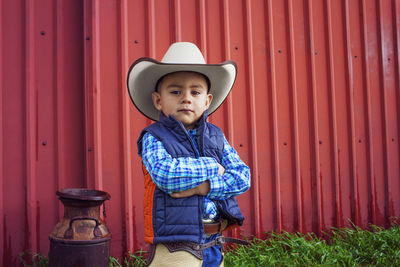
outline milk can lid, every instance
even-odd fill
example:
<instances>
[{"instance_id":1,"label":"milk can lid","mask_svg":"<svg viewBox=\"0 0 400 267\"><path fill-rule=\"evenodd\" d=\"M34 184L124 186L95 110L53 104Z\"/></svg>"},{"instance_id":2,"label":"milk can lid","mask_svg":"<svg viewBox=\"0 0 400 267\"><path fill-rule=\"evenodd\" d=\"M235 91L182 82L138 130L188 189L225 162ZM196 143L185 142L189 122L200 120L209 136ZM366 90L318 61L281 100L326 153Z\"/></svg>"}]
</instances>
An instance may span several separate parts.
<instances>
[{"instance_id":1,"label":"milk can lid","mask_svg":"<svg viewBox=\"0 0 400 267\"><path fill-rule=\"evenodd\" d=\"M56 192L56 196L57 195L61 198L74 199L79 200L100 201L109 200L111 197L108 193L103 191L84 188L65 188L67 189L62 189Z\"/></svg>"}]
</instances>

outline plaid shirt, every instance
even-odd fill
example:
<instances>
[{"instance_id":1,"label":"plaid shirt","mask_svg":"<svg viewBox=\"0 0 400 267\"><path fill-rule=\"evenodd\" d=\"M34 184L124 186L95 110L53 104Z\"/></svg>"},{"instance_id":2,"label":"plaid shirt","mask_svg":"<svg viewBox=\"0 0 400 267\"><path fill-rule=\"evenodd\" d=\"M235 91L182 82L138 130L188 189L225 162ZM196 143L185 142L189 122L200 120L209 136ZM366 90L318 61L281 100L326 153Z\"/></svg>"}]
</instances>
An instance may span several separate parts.
<instances>
[{"instance_id":1,"label":"plaid shirt","mask_svg":"<svg viewBox=\"0 0 400 267\"><path fill-rule=\"evenodd\" d=\"M167 152L162 143L149 133L146 133L142 140L142 160L154 183L163 191L169 194L174 192L187 190L196 187L208 179L210 184L210 190L207 196L204 197L204 204L203 217L209 219L215 218L217 214L217 210L213 200L221 200L238 195L246 191L250 188L250 172L249 167L244 164L239 157L236 151L229 144L225 137L224 140L224 148L222 160L222 164L226 172L222 175L218 175L218 164L215 158L207 157L202 157L196 158L186 157L174 158ZM195 130L189 130L188 133L194 142Z\"/></svg>"}]
</instances>

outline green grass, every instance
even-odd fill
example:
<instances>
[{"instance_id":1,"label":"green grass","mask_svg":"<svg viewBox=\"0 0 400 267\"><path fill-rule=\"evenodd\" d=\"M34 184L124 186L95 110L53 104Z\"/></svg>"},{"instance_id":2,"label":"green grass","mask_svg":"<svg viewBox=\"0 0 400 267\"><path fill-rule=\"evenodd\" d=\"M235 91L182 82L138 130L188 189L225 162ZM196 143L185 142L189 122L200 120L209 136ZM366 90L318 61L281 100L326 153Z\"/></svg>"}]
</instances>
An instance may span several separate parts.
<instances>
[{"instance_id":1,"label":"green grass","mask_svg":"<svg viewBox=\"0 0 400 267\"><path fill-rule=\"evenodd\" d=\"M44 255L40 253L36 253L28 252L25 251L19 254L19 258L24 267L47 267L49 263L48 258Z\"/></svg>"},{"instance_id":2,"label":"green grass","mask_svg":"<svg viewBox=\"0 0 400 267\"><path fill-rule=\"evenodd\" d=\"M356 227L352 229L347 228L339 229L335 229L330 233L329 241L322 240L313 234L289 233L281 233L283 234L272 233L270 238L266 240L254 239L251 246L240 246L228 253L225 258L225 266L331 266L400 266L400 227L396 225L388 229L384 229L376 226L371 226L371 230L367 231Z\"/></svg>"},{"instance_id":3,"label":"green grass","mask_svg":"<svg viewBox=\"0 0 400 267\"><path fill-rule=\"evenodd\" d=\"M134 253L128 252L128 254L124 259L123 265L118 259L119 258L110 257L110 262L109 266L112 267L138 267L145 266L146 264L146 256L147 252L142 250L141 250Z\"/></svg>"},{"instance_id":4,"label":"green grass","mask_svg":"<svg viewBox=\"0 0 400 267\"><path fill-rule=\"evenodd\" d=\"M257 239L253 239L250 246L235 246L235 249L229 250L225 256L225 267L252 266L362 266L400 266L400 226L396 224L387 229L371 225L369 230L362 230L354 225L353 228L334 229L328 234L326 240L321 239L314 234L286 233L279 234L273 232L269 234L269 238L265 240ZM110 257L110 267L138 267L145 266L146 257L146 252L141 250L134 253L129 252L123 260L114 257ZM30 266L35 267L44 266L48 266L48 259L41 254L25 253L20 253L20 259L24 266Z\"/></svg>"}]
</instances>

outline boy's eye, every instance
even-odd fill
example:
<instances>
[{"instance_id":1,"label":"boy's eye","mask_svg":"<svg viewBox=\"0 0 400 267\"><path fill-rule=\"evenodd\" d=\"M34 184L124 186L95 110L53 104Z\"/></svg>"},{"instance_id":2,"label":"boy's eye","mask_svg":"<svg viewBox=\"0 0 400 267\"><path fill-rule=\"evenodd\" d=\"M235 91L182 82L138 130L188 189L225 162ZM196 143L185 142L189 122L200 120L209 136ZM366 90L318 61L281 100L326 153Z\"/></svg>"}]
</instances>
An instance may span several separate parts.
<instances>
[{"instance_id":1,"label":"boy's eye","mask_svg":"<svg viewBox=\"0 0 400 267\"><path fill-rule=\"evenodd\" d=\"M176 95L180 94L180 91L176 90L174 90L169 93L174 94Z\"/></svg>"},{"instance_id":2,"label":"boy's eye","mask_svg":"<svg viewBox=\"0 0 400 267\"><path fill-rule=\"evenodd\" d=\"M199 95L201 93L198 91L192 91L192 94L195 95Z\"/></svg>"}]
</instances>

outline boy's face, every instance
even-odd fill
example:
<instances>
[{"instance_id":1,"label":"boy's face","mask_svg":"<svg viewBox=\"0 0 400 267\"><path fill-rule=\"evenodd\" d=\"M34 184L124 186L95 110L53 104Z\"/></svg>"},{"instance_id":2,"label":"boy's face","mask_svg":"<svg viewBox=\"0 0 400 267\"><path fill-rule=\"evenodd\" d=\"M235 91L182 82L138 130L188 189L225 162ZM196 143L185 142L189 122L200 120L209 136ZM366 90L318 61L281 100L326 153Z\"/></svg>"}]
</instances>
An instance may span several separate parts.
<instances>
[{"instance_id":1,"label":"boy's face","mask_svg":"<svg viewBox=\"0 0 400 267\"><path fill-rule=\"evenodd\" d=\"M193 129L197 121L208 108L212 100L212 95L208 93L207 82L203 76L194 72L177 72L165 76L158 86L158 90L152 94L153 103L157 110L162 111L167 116L171 115L182 123L186 129Z\"/></svg>"}]
</instances>

